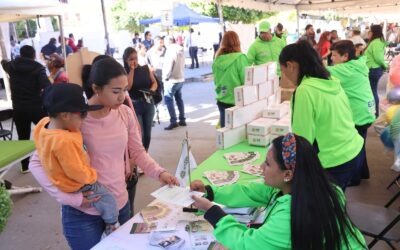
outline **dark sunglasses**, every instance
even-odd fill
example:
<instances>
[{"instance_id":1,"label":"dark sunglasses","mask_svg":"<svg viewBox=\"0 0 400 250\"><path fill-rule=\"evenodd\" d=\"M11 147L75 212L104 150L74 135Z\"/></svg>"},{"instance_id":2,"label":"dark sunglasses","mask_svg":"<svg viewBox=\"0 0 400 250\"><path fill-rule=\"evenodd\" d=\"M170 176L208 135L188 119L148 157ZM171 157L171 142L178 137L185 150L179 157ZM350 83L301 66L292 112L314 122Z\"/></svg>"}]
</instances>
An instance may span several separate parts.
<instances>
[{"instance_id":1,"label":"dark sunglasses","mask_svg":"<svg viewBox=\"0 0 400 250\"><path fill-rule=\"evenodd\" d=\"M81 115L79 116L83 119L87 117L88 113L88 111L82 111L80 112L71 112L72 114Z\"/></svg>"}]
</instances>

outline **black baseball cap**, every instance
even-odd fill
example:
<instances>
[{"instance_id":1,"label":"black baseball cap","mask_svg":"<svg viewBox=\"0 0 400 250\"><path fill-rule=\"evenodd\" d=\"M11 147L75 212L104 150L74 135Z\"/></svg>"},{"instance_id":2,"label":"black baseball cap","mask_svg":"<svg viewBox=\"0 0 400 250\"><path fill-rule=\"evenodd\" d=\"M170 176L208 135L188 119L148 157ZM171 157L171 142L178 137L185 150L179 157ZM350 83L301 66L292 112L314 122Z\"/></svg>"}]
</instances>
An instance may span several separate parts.
<instances>
[{"instance_id":1,"label":"black baseball cap","mask_svg":"<svg viewBox=\"0 0 400 250\"><path fill-rule=\"evenodd\" d=\"M43 96L43 105L46 112L50 114L54 114L64 112L82 112L95 111L103 108L103 105L88 105L86 97L83 95L83 91L82 87L76 84L70 83L57 83L52 85L45 89Z\"/></svg>"}]
</instances>

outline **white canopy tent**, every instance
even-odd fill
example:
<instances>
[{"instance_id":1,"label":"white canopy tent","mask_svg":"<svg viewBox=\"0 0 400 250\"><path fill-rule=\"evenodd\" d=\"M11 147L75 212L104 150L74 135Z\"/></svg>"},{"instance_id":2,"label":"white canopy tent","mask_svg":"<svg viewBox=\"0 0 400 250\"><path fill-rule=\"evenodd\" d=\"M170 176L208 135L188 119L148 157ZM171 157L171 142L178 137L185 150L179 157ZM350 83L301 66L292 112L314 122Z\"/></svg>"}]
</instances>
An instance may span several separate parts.
<instances>
[{"instance_id":1,"label":"white canopy tent","mask_svg":"<svg viewBox=\"0 0 400 250\"><path fill-rule=\"evenodd\" d=\"M0 0L0 23L4 23L13 22L20 20L30 19L39 17L43 17L56 16L59 18L60 28L60 33L63 38L64 36L63 32L62 17L62 4L57 0L31 0L27 1L21 0ZM5 41L9 39L9 38L5 36L0 25L0 60L4 59L8 59L8 54L6 50ZM11 101L10 95L11 97L8 78L4 77L4 82L6 90L6 102L10 103ZM6 75L1 66L0 68L3 76ZM63 39L62 41L63 45L64 43ZM65 48L64 51L65 54Z\"/></svg>"}]
</instances>

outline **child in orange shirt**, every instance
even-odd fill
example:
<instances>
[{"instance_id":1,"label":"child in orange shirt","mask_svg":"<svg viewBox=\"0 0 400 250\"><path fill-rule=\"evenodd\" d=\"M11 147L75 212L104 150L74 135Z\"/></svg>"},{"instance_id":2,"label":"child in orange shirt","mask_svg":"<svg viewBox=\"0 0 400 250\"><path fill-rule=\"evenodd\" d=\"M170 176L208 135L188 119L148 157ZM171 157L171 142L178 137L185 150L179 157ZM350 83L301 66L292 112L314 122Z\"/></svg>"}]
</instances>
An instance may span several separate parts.
<instances>
[{"instance_id":1,"label":"child in orange shirt","mask_svg":"<svg viewBox=\"0 0 400 250\"><path fill-rule=\"evenodd\" d=\"M50 86L44 91L44 107L50 116L41 120L34 129L34 139L37 151L46 173L51 181L62 191L67 192L82 192L91 191L94 193L89 197L102 197L97 201L92 204L100 213L102 218L106 224L105 235L109 234L119 226L118 221L118 210L116 200L107 188L101 184L97 182L97 173L90 165L85 149L82 136L79 130L83 120L86 116L88 111L94 111L103 108L99 105L88 105L84 96L82 88L75 84L65 83L61 83Z\"/></svg>"}]
</instances>

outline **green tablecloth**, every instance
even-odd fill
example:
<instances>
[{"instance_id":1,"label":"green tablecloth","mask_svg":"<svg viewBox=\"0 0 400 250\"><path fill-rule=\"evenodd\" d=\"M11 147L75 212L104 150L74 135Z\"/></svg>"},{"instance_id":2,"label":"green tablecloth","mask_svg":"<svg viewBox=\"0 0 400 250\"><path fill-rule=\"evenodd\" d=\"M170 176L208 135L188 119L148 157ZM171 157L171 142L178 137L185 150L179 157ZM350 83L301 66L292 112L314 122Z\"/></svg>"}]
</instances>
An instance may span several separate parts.
<instances>
[{"instance_id":1,"label":"green tablecloth","mask_svg":"<svg viewBox=\"0 0 400 250\"><path fill-rule=\"evenodd\" d=\"M240 180L239 178L238 183L244 183L255 180L263 177L257 177L240 171L244 166L230 166L227 161L223 156L225 153L236 152L245 152L254 151L260 153L260 158L259 160L252 162L256 164L260 164L266 159L267 148L261 147L257 147L249 145L246 141L241 143L227 149L223 150L219 150L214 153L207 159L198 166L192 173L191 177L192 181L197 179L203 181L207 185L211 184L207 179L202 176L203 171L216 170L235 170L239 171L240 175Z\"/></svg>"},{"instance_id":2,"label":"green tablecloth","mask_svg":"<svg viewBox=\"0 0 400 250\"><path fill-rule=\"evenodd\" d=\"M30 153L35 150L35 146L33 141L29 140L22 140L20 141L0 141L0 169L12 162Z\"/></svg>"}]
</instances>

